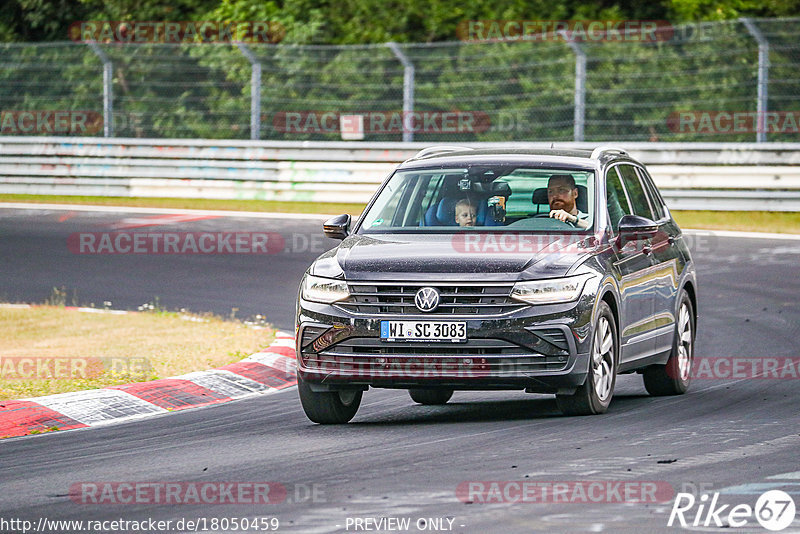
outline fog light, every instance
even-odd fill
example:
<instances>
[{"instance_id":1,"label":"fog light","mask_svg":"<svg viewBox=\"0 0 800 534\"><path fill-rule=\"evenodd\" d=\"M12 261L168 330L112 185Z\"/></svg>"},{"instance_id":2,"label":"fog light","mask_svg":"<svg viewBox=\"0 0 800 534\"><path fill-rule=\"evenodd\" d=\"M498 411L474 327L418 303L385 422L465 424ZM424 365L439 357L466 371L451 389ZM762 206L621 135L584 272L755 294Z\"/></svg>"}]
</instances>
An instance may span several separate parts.
<instances>
[{"instance_id":1,"label":"fog light","mask_svg":"<svg viewBox=\"0 0 800 534\"><path fill-rule=\"evenodd\" d=\"M465 358L462 360L464 365L472 365L473 361L471 358Z\"/></svg>"}]
</instances>

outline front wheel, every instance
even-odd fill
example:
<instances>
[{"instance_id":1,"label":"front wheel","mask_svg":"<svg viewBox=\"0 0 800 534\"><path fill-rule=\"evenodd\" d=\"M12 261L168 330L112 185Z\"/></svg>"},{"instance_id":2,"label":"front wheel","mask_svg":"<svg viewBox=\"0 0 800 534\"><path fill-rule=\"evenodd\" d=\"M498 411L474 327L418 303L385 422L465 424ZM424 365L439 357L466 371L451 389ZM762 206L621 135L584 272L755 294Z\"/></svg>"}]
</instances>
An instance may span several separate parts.
<instances>
[{"instance_id":1,"label":"front wheel","mask_svg":"<svg viewBox=\"0 0 800 534\"><path fill-rule=\"evenodd\" d=\"M557 405L564 415L594 415L606 412L612 398L615 384L618 358L617 334L616 325L612 311L606 302L600 302L595 323L590 355L589 373L585 382L572 395L556 395Z\"/></svg>"},{"instance_id":2,"label":"front wheel","mask_svg":"<svg viewBox=\"0 0 800 534\"><path fill-rule=\"evenodd\" d=\"M441 405L446 404L453 394L453 390L445 389L410 389L409 392L411 399L415 402L424 405Z\"/></svg>"},{"instance_id":3,"label":"front wheel","mask_svg":"<svg viewBox=\"0 0 800 534\"><path fill-rule=\"evenodd\" d=\"M306 415L312 422L322 424L344 424L352 419L360 406L363 392L359 390L349 390L316 392L312 391L309 385L298 376L297 384L301 403Z\"/></svg>"},{"instance_id":4,"label":"front wheel","mask_svg":"<svg viewBox=\"0 0 800 534\"><path fill-rule=\"evenodd\" d=\"M695 324L692 304L687 294L682 292L677 318L676 330L671 353L666 365L654 365L646 368L643 372L643 379L646 390L653 396L677 395L685 393L688 389L691 379L691 372L693 364L694 352Z\"/></svg>"}]
</instances>

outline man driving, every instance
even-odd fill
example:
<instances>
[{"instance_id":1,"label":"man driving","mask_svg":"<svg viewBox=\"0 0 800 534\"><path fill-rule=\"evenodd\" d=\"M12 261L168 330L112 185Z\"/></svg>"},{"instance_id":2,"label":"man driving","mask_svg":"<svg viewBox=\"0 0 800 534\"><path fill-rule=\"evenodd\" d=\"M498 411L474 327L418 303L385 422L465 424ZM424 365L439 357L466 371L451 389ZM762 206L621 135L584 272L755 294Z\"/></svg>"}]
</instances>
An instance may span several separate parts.
<instances>
[{"instance_id":1,"label":"man driving","mask_svg":"<svg viewBox=\"0 0 800 534\"><path fill-rule=\"evenodd\" d=\"M580 228L588 228L589 224L588 220L588 214L584 213L577 209L576 202L579 193L573 176L568 174L555 174L549 177L547 192L548 194L548 200L551 210L549 216L564 222L570 223Z\"/></svg>"}]
</instances>

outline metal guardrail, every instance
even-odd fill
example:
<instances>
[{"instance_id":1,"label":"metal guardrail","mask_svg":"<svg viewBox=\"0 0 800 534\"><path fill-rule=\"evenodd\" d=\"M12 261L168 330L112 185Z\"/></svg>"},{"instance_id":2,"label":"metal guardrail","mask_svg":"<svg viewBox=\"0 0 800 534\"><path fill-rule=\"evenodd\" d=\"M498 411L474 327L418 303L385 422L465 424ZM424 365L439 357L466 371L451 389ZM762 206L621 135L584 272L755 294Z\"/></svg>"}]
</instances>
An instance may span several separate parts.
<instances>
[{"instance_id":1,"label":"metal guardrail","mask_svg":"<svg viewBox=\"0 0 800 534\"><path fill-rule=\"evenodd\" d=\"M182 140L16 137L0 137L0 193L148 197L169 197L330 202L366 202L383 179L396 165L429 145L421 143L384 143ZM800 211L800 143L723 144L627 143L623 146L634 157L647 165L670 207L676 209ZM559 143L557 148L595 148L593 143ZM516 143L518 147L549 148L551 143ZM484 148L510 144L464 144Z\"/></svg>"}]
</instances>

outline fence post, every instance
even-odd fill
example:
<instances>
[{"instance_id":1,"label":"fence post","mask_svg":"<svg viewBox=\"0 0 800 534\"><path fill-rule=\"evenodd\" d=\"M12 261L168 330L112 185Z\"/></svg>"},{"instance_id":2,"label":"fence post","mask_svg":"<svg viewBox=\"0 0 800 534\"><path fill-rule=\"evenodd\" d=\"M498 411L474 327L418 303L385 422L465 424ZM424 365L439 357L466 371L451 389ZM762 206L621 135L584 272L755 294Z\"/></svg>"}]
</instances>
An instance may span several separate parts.
<instances>
[{"instance_id":1,"label":"fence post","mask_svg":"<svg viewBox=\"0 0 800 534\"><path fill-rule=\"evenodd\" d=\"M251 134L250 139L255 140L260 139L261 121L261 80L262 68L261 64L249 48L242 42L236 42L237 46L242 53L248 60L251 64L251 117L250 124Z\"/></svg>"},{"instance_id":2,"label":"fence post","mask_svg":"<svg viewBox=\"0 0 800 534\"><path fill-rule=\"evenodd\" d=\"M585 90L586 68L586 54L577 42L570 38L565 31L562 30L558 33L564 38L568 45L575 55L576 60L575 67L574 109L574 142L582 142L584 139L585 111Z\"/></svg>"},{"instance_id":3,"label":"fence post","mask_svg":"<svg viewBox=\"0 0 800 534\"><path fill-rule=\"evenodd\" d=\"M768 110L769 43L767 39L750 18L740 18L739 20L743 23L750 34L758 44L758 69L757 102L757 131L756 142L766 142L767 138L765 124L766 114Z\"/></svg>"},{"instance_id":4,"label":"fence post","mask_svg":"<svg viewBox=\"0 0 800 534\"><path fill-rule=\"evenodd\" d=\"M113 64L110 59L94 41L87 41L87 44L103 64L103 111L104 137L113 137L113 95L112 91L113 75Z\"/></svg>"},{"instance_id":5,"label":"fence post","mask_svg":"<svg viewBox=\"0 0 800 534\"><path fill-rule=\"evenodd\" d=\"M408 123L414 110L414 101L415 69L413 65L406 55L401 51L397 43L389 42L387 45L404 67L403 100L403 142L413 142L413 128L410 128Z\"/></svg>"}]
</instances>

